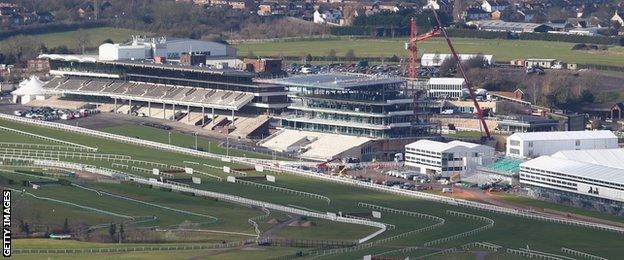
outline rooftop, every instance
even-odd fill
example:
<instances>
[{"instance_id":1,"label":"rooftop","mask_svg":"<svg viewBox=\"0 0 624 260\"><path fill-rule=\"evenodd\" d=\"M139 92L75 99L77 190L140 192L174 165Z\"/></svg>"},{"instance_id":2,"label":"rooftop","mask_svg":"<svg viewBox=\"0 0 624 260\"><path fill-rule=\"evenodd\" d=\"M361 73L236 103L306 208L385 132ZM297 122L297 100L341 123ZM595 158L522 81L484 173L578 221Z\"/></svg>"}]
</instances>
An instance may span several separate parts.
<instances>
[{"instance_id":1,"label":"rooftop","mask_svg":"<svg viewBox=\"0 0 624 260\"><path fill-rule=\"evenodd\" d=\"M430 78L428 82L428 84L445 85L462 85L465 83L465 79L463 78Z\"/></svg>"},{"instance_id":2,"label":"rooftop","mask_svg":"<svg viewBox=\"0 0 624 260\"><path fill-rule=\"evenodd\" d=\"M606 166L620 169L624 170L624 149L616 148L618 149L604 149L582 150L573 150L561 151L556 153L550 156L556 158L572 160L574 161Z\"/></svg>"},{"instance_id":3,"label":"rooftop","mask_svg":"<svg viewBox=\"0 0 624 260\"><path fill-rule=\"evenodd\" d=\"M472 149L481 147L485 147L493 149L493 148L482 145L467 142L459 141L452 141L447 143L429 140L424 139L405 145L409 148L413 148L422 149L435 152L443 152L454 148L461 147L469 149Z\"/></svg>"},{"instance_id":4,"label":"rooftop","mask_svg":"<svg viewBox=\"0 0 624 260\"><path fill-rule=\"evenodd\" d=\"M361 74L333 73L323 73L325 74L301 75L288 77L268 80L271 83L292 86L329 89L338 90L344 90L377 85L397 84L401 84L406 81L402 79L393 77L385 77Z\"/></svg>"},{"instance_id":5,"label":"rooftop","mask_svg":"<svg viewBox=\"0 0 624 260\"><path fill-rule=\"evenodd\" d=\"M554 140L586 139L594 139L617 138L617 136L612 132L608 130L598 130L596 131L567 131L545 132L538 132L516 133L510 136L509 138L513 138L520 139L527 141Z\"/></svg>"},{"instance_id":6,"label":"rooftop","mask_svg":"<svg viewBox=\"0 0 624 260\"><path fill-rule=\"evenodd\" d=\"M611 167L597 164L566 159L558 158L551 156L542 156L535 159L522 163L520 167L527 167L541 169L554 172L562 173L574 176L607 181L614 183L624 184L624 169Z\"/></svg>"}]
</instances>

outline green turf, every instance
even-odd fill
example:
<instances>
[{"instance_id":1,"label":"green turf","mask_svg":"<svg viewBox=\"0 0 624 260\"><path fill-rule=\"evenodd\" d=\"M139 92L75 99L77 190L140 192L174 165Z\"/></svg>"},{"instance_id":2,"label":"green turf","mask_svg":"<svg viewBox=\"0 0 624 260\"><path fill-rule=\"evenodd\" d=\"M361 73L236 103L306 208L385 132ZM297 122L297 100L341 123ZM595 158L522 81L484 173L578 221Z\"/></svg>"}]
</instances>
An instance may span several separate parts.
<instances>
[{"instance_id":1,"label":"green turf","mask_svg":"<svg viewBox=\"0 0 624 260\"><path fill-rule=\"evenodd\" d=\"M577 51L570 50L575 43L490 39L454 38L452 42L459 53L475 53L492 54L497 61L508 61L513 59L536 58L554 58L569 63L592 64L599 64L620 66L624 65L624 47L616 46L610 46L609 50L601 52ZM255 55L266 56L301 56L309 54L316 56L327 56L330 49L334 49L339 57L344 56L349 49L353 49L357 57L384 57L388 58L393 56L406 57L407 53L404 46L407 38L398 38L396 39L346 39L315 41L273 42L240 44L236 45L240 54L245 54L252 50ZM419 53L426 53L438 52L443 53L449 53L448 47L440 37L419 43Z\"/></svg>"},{"instance_id":2,"label":"green turf","mask_svg":"<svg viewBox=\"0 0 624 260\"><path fill-rule=\"evenodd\" d=\"M89 40L87 45L88 49L96 48L107 39L111 39L115 42L126 42L130 40L132 35L144 35L147 33L128 29L109 27L100 27L96 28L82 29ZM24 40L43 43L49 48L52 48L64 45L71 49L79 49L79 44L77 40L76 41L77 31L68 31L66 32L58 32L27 36L19 36ZM0 47L3 47L6 41L10 41L11 37L0 42Z\"/></svg>"},{"instance_id":3,"label":"green turf","mask_svg":"<svg viewBox=\"0 0 624 260\"><path fill-rule=\"evenodd\" d=\"M101 131L132 137L135 137L152 141L167 143L169 142L169 131L155 128L138 125L124 125L101 129ZM272 159L272 155L234 149L229 149L229 153L226 148L219 147L217 141L211 140L204 138L198 137L197 144L198 149L224 155L228 154L231 156L259 158L264 159ZM171 144L178 146L190 148L195 148L195 137L191 135L171 131ZM276 158L280 160L284 158Z\"/></svg>"},{"instance_id":4,"label":"green turf","mask_svg":"<svg viewBox=\"0 0 624 260\"><path fill-rule=\"evenodd\" d=\"M451 241L437 246L443 248L454 247L474 241L487 241L511 248L523 247L529 245L537 250L555 253L559 252L561 247L568 247L583 251L589 251L601 256L615 259L624 252L621 246L622 236L613 233L524 219L408 198L359 188L320 181L287 174L278 174L276 183L272 185L328 196L333 201L328 205L325 201L306 198L280 192L236 184L206 180L198 188L237 195L259 200L286 205L291 204L323 212L370 212L370 210L358 207L356 202L365 202L395 208L425 213L441 217L447 220L444 226L429 232L421 233L366 250L342 255L333 255L320 259L344 259L356 258L367 252L378 253L407 246L418 246L428 241L464 232L485 224L481 222L448 215L446 210L453 210L490 217L496 222L493 228L472 236ZM0 124L56 138L99 147L99 153L115 153L129 155L136 159L148 160L179 165L184 160L204 162L220 166L225 165L240 167L236 165L168 152L144 148L86 136L18 124L0 120ZM396 226L396 230L389 230L375 239L385 238L423 227L432 223L421 219L400 215L383 213L382 221ZM328 239L352 232L350 225L341 225L333 226L319 225L315 227L302 229L295 232L285 231L300 237L318 237L315 232L326 234L324 238ZM175 203L184 199L170 198L159 194L150 195L151 191L143 190L135 193L133 189L113 187L114 184L96 185L100 188L131 195L140 198L151 198L159 203ZM74 159L90 164L110 166L110 162ZM113 207L81 198L84 203L109 208ZM190 210L199 210L189 203L177 205ZM206 172L226 176L218 170L205 169ZM223 214L227 217L237 213L234 210ZM128 209L132 212L141 213L141 209ZM206 210L207 214L214 215L219 213ZM75 194L72 189L68 189L68 194ZM63 194L57 196L71 197ZM260 215L255 211L254 216ZM198 207L203 206L197 202Z\"/></svg>"},{"instance_id":5,"label":"green turf","mask_svg":"<svg viewBox=\"0 0 624 260\"><path fill-rule=\"evenodd\" d=\"M580 215L585 216L604 219L612 221L615 221L624 223L624 218L598 212L585 210L570 206L539 200L526 197L522 196L516 196L504 193L494 193L496 197L504 200L510 202L522 205L533 207L539 210L546 209L550 209L558 211L567 212Z\"/></svg>"}]
</instances>

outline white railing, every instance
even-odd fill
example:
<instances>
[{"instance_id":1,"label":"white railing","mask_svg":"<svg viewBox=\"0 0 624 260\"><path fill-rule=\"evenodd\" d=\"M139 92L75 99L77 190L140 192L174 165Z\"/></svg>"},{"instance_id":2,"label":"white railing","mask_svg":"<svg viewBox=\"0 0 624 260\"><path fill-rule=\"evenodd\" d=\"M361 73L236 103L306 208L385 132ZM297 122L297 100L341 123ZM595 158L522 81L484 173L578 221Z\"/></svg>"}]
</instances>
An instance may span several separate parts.
<instances>
[{"instance_id":1,"label":"white railing","mask_svg":"<svg viewBox=\"0 0 624 260\"><path fill-rule=\"evenodd\" d=\"M63 144L82 148L91 151L97 151L98 149L99 148L91 147L71 142L53 138L36 134L20 130L2 126L0 126L0 129L3 130L20 134L33 137L40 139L46 140L51 142ZM11 116L9 115L1 114L0 118L4 116ZM33 119L27 119L30 120L35 120ZM14 117L16 116L12 116L10 117ZM40 121L43 122L45 121Z\"/></svg>"},{"instance_id":2,"label":"white railing","mask_svg":"<svg viewBox=\"0 0 624 260\"><path fill-rule=\"evenodd\" d=\"M288 194L292 194L308 198L323 200L330 204L332 200L328 197L321 195L318 194L301 191L286 188L275 186L259 183L237 179L234 181L243 185L253 186L257 188L261 188L274 191L282 192Z\"/></svg>"},{"instance_id":3,"label":"white railing","mask_svg":"<svg viewBox=\"0 0 624 260\"><path fill-rule=\"evenodd\" d=\"M524 212L514 209L461 199L457 199L423 192L397 189L382 185L369 183L362 181L344 178L340 177L328 176L314 172L306 171L291 167L278 167L265 163L265 170L272 170L278 172L285 172L332 182L365 188L379 191L452 205L478 209L490 212L537 220L557 223L619 233L624 235L624 228L605 224L574 220L556 217L544 216L529 212ZM172 145L102 132L84 128L53 122L42 121L14 116L0 113L0 118L56 129L84 134L111 140L119 141L136 145L201 157L221 160L223 158L228 161L246 164L255 164L262 161L247 158L237 157L229 157Z\"/></svg>"},{"instance_id":4,"label":"white railing","mask_svg":"<svg viewBox=\"0 0 624 260\"><path fill-rule=\"evenodd\" d=\"M564 254L565 253L587 259L594 260L609 260L606 258L600 257L598 256L583 252L568 248L562 247L561 250Z\"/></svg>"},{"instance_id":5,"label":"white railing","mask_svg":"<svg viewBox=\"0 0 624 260\"><path fill-rule=\"evenodd\" d=\"M341 217L334 214L326 214L288 207L277 204L254 200L228 194L224 194L215 192L198 189L172 182L165 183L125 173L110 169L77 163L57 161L53 161L33 159L29 159L34 165L41 166L55 167L83 171L115 178L133 181L137 183L144 184L177 191L191 193L200 196L215 198L223 201L227 201L245 205L252 206L294 214L344 223L369 226L381 229L373 234L376 236L386 231L386 224L373 221ZM359 240L361 244L375 237L370 235Z\"/></svg>"}]
</instances>

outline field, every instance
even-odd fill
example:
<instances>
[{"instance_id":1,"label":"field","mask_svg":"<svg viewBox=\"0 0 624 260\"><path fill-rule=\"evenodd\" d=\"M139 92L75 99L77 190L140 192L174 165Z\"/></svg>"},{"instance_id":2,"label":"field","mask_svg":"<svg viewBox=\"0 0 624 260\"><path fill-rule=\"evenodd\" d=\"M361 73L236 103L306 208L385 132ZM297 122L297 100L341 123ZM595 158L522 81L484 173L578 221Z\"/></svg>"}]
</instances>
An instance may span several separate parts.
<instances>
[{"instance_id":1,"label":"field","mask_svg":"<svg viewBox=\"0 0 624 260\"><path fill-rule=\"evenodd\" d=\"M128 29L108 27L100 27L94 28L83 29L84 32L89 41L87 49L97 48L104 40L109 39L116 43L119 42L125 42L130 40L132 35L145 35L145 33ZM48 48L52 48L64 45L71 49L78 49L78 43L76 40L76 31L68 31L64 32L59 32L28 36L24 36L26 40L43 43ZM0 48L3 48L3 42L8 41L10 38L0 41Z\"/></svg>"},{"instance_id":2,"label":"field","mask_svg":"<svg viewBox=\"0 0 624 260\"><path fill-rule=\"evenodd\" d=\"M435 216L445 220L444 224L431 230L419 232L385 242L374 243L360 250L343 253L327 254L317 259L354 259L366 254L378 254L391 257L417 257L472 242L484 241L515 249L529 245L533 249L560 255L560 247L567 247L609 258L616 259L624 252L621 246L623 237L619 234L520 218L420 200L283 173L275 173L278 181L273 183L254 179L255 185L245 185L217 180L208 176L195 173L194 177L201 177L202 184L192 184L193 188L229 194L291 207L311 209L319 212L370 213L370 209L357 204L360 202ZM119 218L105 217L96 218L102 213L91 212L85 207L135 217L150 215L159 217L158 222L132 225L128 224L127 228L138 228L148 225L153 225L163 228L176 228L185 225L200 229L253 234L253 228L246 223L248 218L264 215L262 211L235 204L124 182L100 182L82 178L66 177L73 183L89 188L85 189L75 186L42 187L38 190L21 186L22 180L38 180L37 170L45 173L48 169L37 169L31 174L19 174L18 170L33 168L27 164L20 168L5 166L1 177L13 179L15 183L2 185L19 190L42 197L48 197L76 204L83 207L61 205L57 202L39 201L51 207L57 207L54 223L66 218L74 219L73 213L78 211L91 216L85 219L93 223L111 221L120 222ZM0 120L2 126L98 148L97 154L110 154L130 156L133 161L121 162L115 159L90 159L86 157L89 152L82 152L82 156L62 156L61 161L78 162L108 168L146 177L153 177L151 171L143 171L138 168L151 169L153 163L181 166L192 166L195 170L221 177L231 175L205 165L217 167L227 166L235 168L244 166L220 161L147 148L76 134ZM25 254L19 255L19 259L40 259L45 256L57 259L108 258L155 259L173 258L266 259L292 254L301 249L278 247L261 247L253 246L234 248L216 252L212 250L186 250L174 252L123 253L106 256L102 254L87 255L83 254L49 255ZM311 227L295 226L273 230L273 237L291 239L310 239L326 241L354 241L374 232L374 228L345 224L310 218L305 219L314 223ZM382 211L382 217L379 221L394 225L394 229L389 230L374 238L373 242L436 224L435 220ZM430 247L402 253L393 250L409 247L421 246L431 241L469 231L487 225L485 221L452 215L450 211L462 212L488 218L495 222L493 227L465 237L453 238ZM15 242L15 248L95 248L103 244L82 244L72 241L51 245L44 243ZM8 149L4 142L22 142L20 135L6 135L3 130L0 134L0 147L7 154L15 154L17 150ZM267 220L273 218L286 218L285 213L273 212L265 219L259 220L263 232L272 228ZM330 201L286 193L285 189L293 190L326 196ZM246 237L224 236L216 234L204 236L202 241L246 239ZM450 255L451 259L474 259L474 254L466 252ZM503 254L491 253L486 259L506 258ZM33 150L54 152L53 148L38 148ZM247 172L248 176L262 176L261 173ZM34 138L24 138L24 141L37 142ZM176 178L182 178L186 175L176 173ZM135 244L125 243L121 246L132 246ZM134 200L122 199L118 196ZM302 249L307 252L312 249Z\"/></svg>"},{"instance_id":3,"label":"field","mask_svg":"<svg viewBox=\"0 0 624 260\"><path fill-rule=\"evenodd\" d=\"M573 43L537 41L511 40L492 39L454 38L453 43L459 53L481 53L494 55L496 61L508 61L513 59L536 58L554 58L568 63L591 64L599 64L619 66L624 66L624 47L618 46L611 46L608 51L571 51ZM349 49L354 49L356 57L380 57L389 58L395 55L402 57L407 57L407 53L404 47L407 38L397 38L395 39L348 39L275 42L240 44L236 45L239 55L247 55L251 50L254 55L265 56L304 56L308 54L325 57L331 49L335 50L338 57L343 57ZM440 37L419 43L419 53L429 53L434 52L449 53L448 46Z\"/></svg>"}]
</instances>

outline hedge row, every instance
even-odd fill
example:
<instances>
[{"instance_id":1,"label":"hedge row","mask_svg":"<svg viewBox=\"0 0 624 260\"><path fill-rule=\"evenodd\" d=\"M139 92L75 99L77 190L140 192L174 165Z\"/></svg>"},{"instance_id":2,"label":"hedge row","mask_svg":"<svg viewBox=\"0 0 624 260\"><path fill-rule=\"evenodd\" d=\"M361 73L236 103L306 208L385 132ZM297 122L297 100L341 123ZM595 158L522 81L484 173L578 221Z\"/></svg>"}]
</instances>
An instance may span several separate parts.
<instances>
[{"instance_id":1,"label":"hedge row","mask_svg":"<svg viewBox=\"0 0 624 260\"><path fill-rule=\"evenodd\" d=\"M451 37L468 38L493 39L510 39L529 40L552 41L578 43L620 45L624 46L624 37L585 36L579 35L572 35L548 33L526 33L518 34L507 32L498 32L469 29L450 28L446 30ZM338 36L353 35L362 35L383 37L384 36L406 36L409 32L402 28L385 28L365 26L347 26L343 27L335 27L331 29L331 33Z\"/></svg>"},{"instance_id":2,"label":"hedge row","mask_svg":"<svg viewBox=\"0 0 624 260\"><path fill-rule=\"evenodd\" d=\"M16 29L4 31L0 31L0 41L10 37L18 35L31 35L51 33L60 32L71 31L76 30L81 28L83 29L87 28L104 27L110 25L105 21L100 21L96 22L91 22L69 23L55 23L43 24L31 25Z\"/></svg>"}]
</instances>

